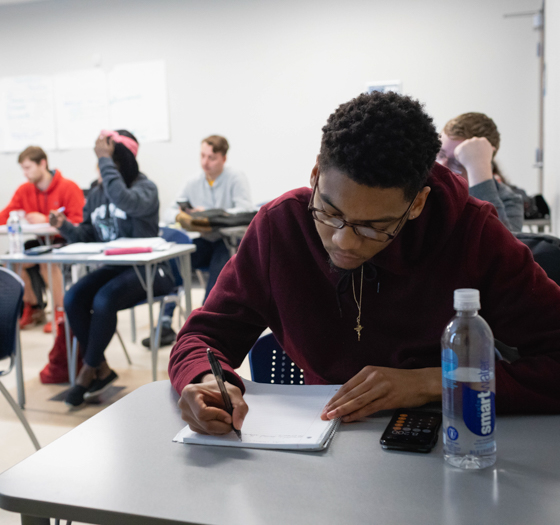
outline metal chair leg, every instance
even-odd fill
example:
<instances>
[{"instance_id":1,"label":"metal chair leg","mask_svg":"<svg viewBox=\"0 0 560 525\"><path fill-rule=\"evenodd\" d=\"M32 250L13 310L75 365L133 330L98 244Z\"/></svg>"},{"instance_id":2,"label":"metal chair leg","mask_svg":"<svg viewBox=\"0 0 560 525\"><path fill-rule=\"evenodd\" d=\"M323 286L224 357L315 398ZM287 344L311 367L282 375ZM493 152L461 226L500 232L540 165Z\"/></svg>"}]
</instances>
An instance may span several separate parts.
<instances>
[{"instance_id":1,"label":"metal chair leg","mask_svg":"<svg viewBox=\"0 0 560 525\"><path fill-rule=\"evenodd\" d=\"M126 348L123 340L118 330L117 328L116 333L124 352L129 365L132 365L132 362Z\"/></svg>"},{"instance_id":2,"label":"metal chair leg","mask_svg":"<svg viewBox=\"0 0 560 525\"><path fill-rule=\"evenodd\" d=\"M196 269L195 272L200 283L203 289L206 289L207 284L207 280L206 280L204 275L202 271L198 269Z\"/></svg>"},{"instance_id":3,"label":"metal chair leg","mask_svg":"<svg viewBox=\"0 0 560 525\"><path fill-rule=\"evenodd\" d=\"M41 448L39 443L26 418L22 411L18 405L9 393L1 381L0 382L0 390L3 394L11 406L23 425L27 433L36 449L37 451Z\"/></svg>"},{"instance_id":4,"label":"metal chair leg","mask_svg":"<svg viewBox=\"0 0 560 525\"><path fill-rule=\"evenodd\" d=\"M136 331L135 312L134 308L133 306L130 310L131 314L131 339L133 343L136 343Z\"/></svg>"}]
</instances>

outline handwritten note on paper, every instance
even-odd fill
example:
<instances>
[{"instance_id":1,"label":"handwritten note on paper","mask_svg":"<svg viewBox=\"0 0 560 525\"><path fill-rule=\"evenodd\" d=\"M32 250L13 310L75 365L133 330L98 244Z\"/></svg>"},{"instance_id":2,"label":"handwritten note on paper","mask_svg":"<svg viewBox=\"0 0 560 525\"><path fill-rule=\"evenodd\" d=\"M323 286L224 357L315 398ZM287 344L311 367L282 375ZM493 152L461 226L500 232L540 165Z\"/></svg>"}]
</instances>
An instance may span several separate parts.
<instances>
[{"instance_id":1,"label":"handwritten note on paper","mask_svg":"<svg viewBox=\"0 0 560 525\"><path fill-rule=\"evenodd\" d=\"M60 149L83 148L91 148L100 131L109 127L109 113L107 79L105 73L99 69L89 69L54 76L54 85L57 131L57 144Z\"/></svg>"},{"instance_id":2,"label":"handwritten note on paper","mask_svg":"<svg viewBox=\"0 0 560 525\"><path fill-rule=\"evenodd\" d=\"M109 74L109 98L110 128L115 129L126 129L132 132L141 143L150 142L166 141L170 139L169 127L168 104L166 76L164 60L148 62L117 65Z\"/></svg>"},{"instance_id":3,"label":"handwritten note on paper","mask_svg":"<svg viewBox=\"0 0 560 525\"><path fill-rule=\"evenodd\" d=\"M26 76L24 77L8 77L0 80L0 121L2 121L2 139L0 146L2 152L18 152L30 145L39 145L45 149L51 150L56 148L53 86L52 77L44 76Z\"/></svg>"}]
</instances>

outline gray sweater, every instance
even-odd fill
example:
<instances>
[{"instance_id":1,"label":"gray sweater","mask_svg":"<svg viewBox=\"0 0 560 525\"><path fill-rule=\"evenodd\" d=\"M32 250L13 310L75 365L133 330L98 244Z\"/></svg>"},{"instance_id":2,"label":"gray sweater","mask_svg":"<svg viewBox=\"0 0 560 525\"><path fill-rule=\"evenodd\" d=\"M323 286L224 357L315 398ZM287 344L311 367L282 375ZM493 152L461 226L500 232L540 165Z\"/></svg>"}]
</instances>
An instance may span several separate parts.
<instances>
[{"instance_id":1,"label":"gray sweater","mask_svg":"<svg viewBox=\"0 0 560 525\"><path fill-rule=\"evenodd\" d=\"M480 183L469 188L469 194L476 198L493 204L497 211L500 220L511 232L519 232L522 230L524 215L524 207L522 197L507 186L492 179Z\"/></svg>"},{"instance_id":2,"label":"gray sweater","mask_svg":"<svg viewBox=\"0 0 560 525\"><path fill-rule=\"evenodd\" d=\"M223 171L217 178L212 186L209 185L204 173L189 181L178 196L176 200L188 200L195 207L202 207L206 209L220 208L232 213L255 210L252 203L249 184L245 174L226 166ZM173 223L179 211L179 207L175 201L166 209L162 219L167 223Z\"/></svg>"},{"instance_id":3,"label":"gray sweater","mask_svg":"<svg viewBox=\"0 0 560 525\"><path fill-rule=\"evenodd\" d=\"M154 237L158 235L158 220L159 206L158 191L156 185L141 172L130 188L128 188L111 158L101 157L98 162L103 183L93 188L88 195L87 201L83 211L83 222L76 227L66 220L60 229L61 234L70 242L105 242L121 237L141 238L146 237Z\"/></svg>"}]
</instances>

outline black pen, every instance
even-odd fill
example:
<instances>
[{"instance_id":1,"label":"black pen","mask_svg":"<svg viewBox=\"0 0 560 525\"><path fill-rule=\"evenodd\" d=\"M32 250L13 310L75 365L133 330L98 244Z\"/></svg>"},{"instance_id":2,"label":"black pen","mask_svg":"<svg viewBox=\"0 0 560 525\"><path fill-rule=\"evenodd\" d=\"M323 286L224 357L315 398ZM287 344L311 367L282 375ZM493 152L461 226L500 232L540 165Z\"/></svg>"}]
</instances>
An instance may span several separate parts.
<instances>
[{"instance_id":1,"label":"black pen","mask_svg":"<svg viewBox=\"0 0 560 525\"><path fill-rule=\"evenodd\" d=\"M225 409L232 417L233 415L233 408L230 397L227 391L224 383L225 379L224 373L220 363L210 348L207 348L207 356L214 376L218 384L225 405ZM242 436L241 431L236 429L233 425L233 417L232 418L232 428L238 437L242 442Z\"/></svg>"}]
</instances>

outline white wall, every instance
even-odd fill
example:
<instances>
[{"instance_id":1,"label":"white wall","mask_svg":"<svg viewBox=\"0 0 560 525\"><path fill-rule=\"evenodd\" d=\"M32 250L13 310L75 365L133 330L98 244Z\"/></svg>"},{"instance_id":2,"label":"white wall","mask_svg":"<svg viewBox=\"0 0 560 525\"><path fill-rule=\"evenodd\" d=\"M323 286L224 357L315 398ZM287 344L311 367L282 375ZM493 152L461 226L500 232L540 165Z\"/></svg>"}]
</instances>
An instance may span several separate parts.
<instances>
[{"instance_id":1,"label":"white wall","mask_svg":"<svg viewBox=\"0 0 560 525\"><path fill-rule=\"evenodd\" d=\"M405 92L422 100L440 128L450 118L466 111L483 111L493 117L501 130L503 147L497 156L507 177L533 194L538 188L533 162L537 138L537 60L535 54L536 37L530 18L503 19L503 14L540 8L541 0L353 0L337 1L305 0L204 0L49 0L37 3L0 6L0 76L59 73L92 66L92 55L101 54L103 68L109 70L114 64L164 58L167 66L172 141L141 145L139 156L140 168L159 185L162 207L173 200L186 178L198 171L199 139L211 133L224 134L231 143L230 164L244 170L250 178L255 202L265 201L289 189L306 184L318 150L322 125L336 107L362 91L367 80L402 79ZM94 177L95 157L91 149L49 152L50 164L85 187ZM22 179L15 153L0 155L0 207L4 207Z\"/></svg>"},{"instance_id":2,"label":"white wall","mask_svg":"<svg viewBox=\"0 0 560 525\"><path fill-rule=\"evenodd\" d=\"M546 79L545 114L544 174L545 180L544 196L547 201L553 209L553 230L557 236L560 230L560 150L558 143L560 136L560 35L558 31L560 24L560 0L546 0L546 11L545 18L546 22L545 33Z\"/></svg>"}]
</instances>

